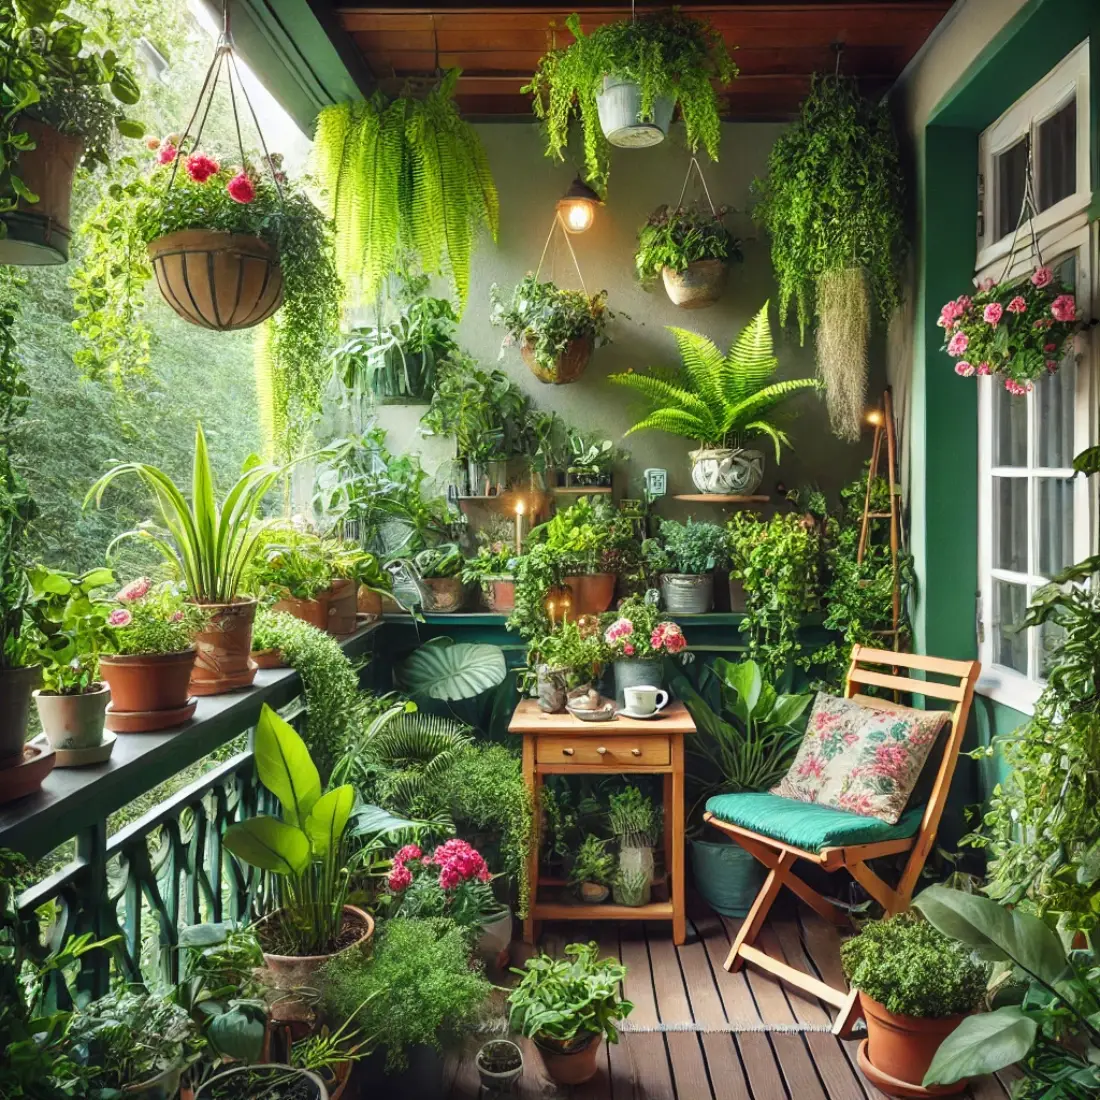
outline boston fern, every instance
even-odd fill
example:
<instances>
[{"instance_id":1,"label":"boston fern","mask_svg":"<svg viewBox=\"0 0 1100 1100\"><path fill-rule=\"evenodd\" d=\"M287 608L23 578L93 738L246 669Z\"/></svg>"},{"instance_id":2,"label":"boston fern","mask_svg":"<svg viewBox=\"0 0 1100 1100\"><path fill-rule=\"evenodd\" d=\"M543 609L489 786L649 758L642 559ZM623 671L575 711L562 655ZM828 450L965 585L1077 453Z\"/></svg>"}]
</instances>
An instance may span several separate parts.
<instances>
[{"instance_id":1,"label":"boston fern","mask_svg":"<svg viewBox=\"0 0 1100 1100\"><path fill-rule=\"evenodd\" d=\"M587 180L597 191L607 190L609 145L599 122L597 100L606 74L637 82L641 93L641 118L652 119L657 97L667 97L679 103L685 125L688 146L694 153L701 143L712 159L717 160L720 131L718 104L714 83L728 84L738 73L720 33L707 23L672 10L607 23L585 36L577 13L570 16L565 23L575 42L545 54L530 84L522 90L534 93L534 111L546 123L548 156L564 159L570 121L576 111L582 121Z\"/></svg>"},{"instance_id":2,"label":"boston fern","mask_svg":"<svg viewBox=\"0 0 1100 1100\"><path fill-rule=\"evenodd\" d=\"M642 395L652 405L649 413L625 434L654 428L699 441L702 446L718 447L741 446L750 435L766 435L773 441L778 459L781 445L790 445L788 435L775 425L771 417L773 410L795 392L819 386L813 378L770 382L779 362L774 356L767 301L724 357L711 340L694 332L669 326L683 358L680 372L628 373L611 375L609 380L627 386Z\"/></svg>"},{"instance_id":3,"label":"boston fern","mask_svg":"<svg viewBox=\"0 0 1100 1100\"><path fill-rule=\"evenodd\" d=\"M653 212L639 232L635 263L638 276L644 283L653 279L666 267L676 272L682 272L692 263L703 260L740 261L742 257L741 244L721 222L729 207L721 206L714 215L693 207L671 207L663 204Z\"/></svg>"},{"instance_id":4,"label":"boston fern","mask_svg":"<svg viewBox=\"0 0 1100 1100\"><path fill-rule=\"evenodd\" d=\"M453 99L459 71L451 69L422 100L404 96L390 101L380 94L365 102L336 104L320 112L314 146L321 180L327 191L337 230L337 261L341 277L367 300L373 299L385 279L412 254L426 273L444 273L450 278L461 308L465 306L469 285L470 263L478 230L485 225L496 240L499 218L499 200L482 143L473 128L461 119Z\"/></svg>"}]
</instances>

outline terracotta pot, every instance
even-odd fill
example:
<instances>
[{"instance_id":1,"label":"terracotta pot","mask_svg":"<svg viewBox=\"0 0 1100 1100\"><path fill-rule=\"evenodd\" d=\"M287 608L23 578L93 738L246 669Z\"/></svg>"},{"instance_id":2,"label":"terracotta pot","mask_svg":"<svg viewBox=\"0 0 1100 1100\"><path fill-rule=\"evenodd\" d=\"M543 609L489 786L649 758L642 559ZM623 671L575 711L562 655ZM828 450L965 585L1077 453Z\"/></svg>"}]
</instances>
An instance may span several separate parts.
<instances>
[{"instance_id":1,"label":"terracotta pot","mask_svg":"<svg viewBox=\"0 0 1100 1100\"><path fill-rule=\"evenodd\" d=\"M363 930L361 935L351 944L337 952L326 955L304 956L285 956L264 952L264 960L272 978L272 983L275 989L286 991L315 984L312 980L319 969L334 955L354 951L361 951L370 943L374 933L374 920L368 913L354 906L345 905L343 909L345 926L350 920L358 923ZM255 926L258 931L273 914L258 921Z\"/></svg>"},{"instance_id":2,"label":"terracotta pot","mask_svg":"<svg viewBox=\"0 0 1100 1100\"><path fill-rule=\"evenodd\" d=\"M44 732L52 749L83 749L96 747L102 743L106 708L111 698L110 688L101 683L88 692L72 695L51 694L36 690L34 696Z\"/></svg>"},{"instance_id":3,"label":"terracotta pot","mask_svg":"<svg viewBox=\"0 0 1100 1100\"><path fill-rule=\"evenodd\" d=\"M357 611L360 616L365 616L369 622L381 617L383 610L382 597L380 593L373 591L365 586L360 586L357 598Z\"/></svg>"},{"instance_id":4,"label":"terracotta pot","mask_svg":"<svg viewBox=\"0 0 1100 1100\"><path fill-rule=\"evenodd\" d=\"M27 744L14 762L9 761L7 765L0 769L0 804L8 803L38 791L46 777L54 767L57 761L57 753L46 746Z\"/></svg>"},{"instance_id":5,"label":"terracotta pot","mask_svg":"<svg viewBox=\"0 0 1100 1100\"><path fill-rule=\"evenodd\" d=\"M279 649L271 648L251 652L251 658L258 669L270 670L288 668Z\"/></svg>"},{"instance_id":6,"label":"terracotta pot","mask_svg":"<svg viewBox=\"0 0 1100 1100\"><path fill-rule=\"evenodd\" d=\"M192 649L183 652L159 655L103 656L100 660L101 675L111 689L112 710L118 712L149 712L174 710L184 707L190 698L190 681L196 658L196 649Z\"/></svg>"},{"instance_id":7,"label":"terracotta pot","mask_svg":"<svg viewBox=\"0 0 1100 1100\"><path fill-rule=\"evenodd\" d=\"M539 1050L548 1074L556 1083L564 1085L576 1085L589 1081L597 1072L597 1060L603 1036L594 1034L590 1036L586 1043L575 1050L564 1052L536 1038L535 1042Z\"/></svg>"},{"instance_id":8,"label":"terracotta pot","mask_svg":"<svg viewBox=\"0 0 1100 1100\"><path fill-rule=\"evenodd\" d=\"M569 342L565 349L549 369L536 360L534 347L530 344L525 336L520 345L521 355L534 376L543 383L552 384L566 384L574 382L584 373L594 349L594 340L590 337L577 338Z\"/></svg>"},{"instance_id":9,"label":"terracotta pot","mask_svg":"<svg viewBox=\"0 0 1100 1100\"><path fill-rule=\"evenodd\" d=\"M22 763L23 748L26 735L32 694L41 682L41 667L36 665L28 667L0 670L0 769Z\"/></svg>"},{"instance_id":10,"label":"terracotta pot","mask_svg":"<svg viewBox=\"0 0 1100 1100\"><path fill-rule=\"evenodd\" d=\"M391 595L385 594L380 597L383 614L402 614L405 610L397 599Z\"/></svg>"},{"instance_id":11,"label":"terracotta pot","mask_svg":"<svg viewBox=\"0 0 1100 1100\"><path fill-rule=\"evenodd\" d=\"M922 1088L922 1081L940 1045L957 1027L965 1016L959 1015L941 1018L919 1018L891 1013L883 1005L860 992L859 997L867 1028L867 1059L872 1067L899 1084ZM950 1085L927 1090L927 1095L955 1095L967 1089L968 1081L964 1080ZM879 1088L891 1095L913 1095L899 1089L892 1093L888 1086L875 1081Z\"/></svg>"},{"instance_id":12,"label":"terracotta pot","mask_svg":"<svg viewBox=\"0 0 1100 1100\"><path fill-rule=\"evenodd\" d=\"M486 578L485 587L483 591L485 603L489 611L496 613L509 613L514 609L515 599L515 581L511 578L494 578Z\"/></svg>"},{"instance_id":13,"label":"terracotta pot","mask_svg":"<svg viewBox=\"0 0 1100 1100\"><path fill-rule=\"evenodd\" d=\"M320 630L326 631L329 619L329 611L327 598L325 593L318 593L317 597L310 599L301 599L293 597L285 597L272 605L272 610L285 613L306 622Z\"/></svg>"},{"instance_id":14,"label":"terracotta pot","mask_svg":"<svg viewBox=\"0 0 1100 1100\"><path fill-rule=\"evenodd\" d=\"M160 237L148 244L148 251L162 295L175 312L190 323L218 331L227 331L256 326L272 315L283 303L283 278L275 247L257 237L203 229L187 229Z\"/></svg>"},{"instance_id":15,"label":"terracotta pot","mask_svg":"<svg viewBox=\"0 0 1100 1100\"><path fill-rule=\"evenodd\" d=\"M446 578L422 578L422 582L427 589L430 600L430 606L426 606L425 610L437 613L453 613L460 610L464 603L465 590L462 580L456 576Z\"/></svg>"},{"instance_id":16,"label":"terracotta pot","mask_svg":"<svg viewBox=\"0 0 1100 1100\"><path fill-rule=\"evenodd\" d=\"M610 894L610 890L608 886L598 883L588 882L584 882L579 885L578 892L582 901L588 904L600 904L606 901Z\"/></svg>"},{"instance_id":17,"label":"terracotta pot","mask_svg":"<svg viewBox=\"0 0 1100 1100\"><path fill-rule=\"evenodd\" d=\"M729 268L725 261L717 259L707 259L693 262L682 271L678 272L666 266L662 268L662 279L669 298L674 305L684 309L704 308L717 302L725 288Z\"/></svg>"},{"instance_id":18,"label":"terracotta pot","mask_svg":"<svg viewBox=\"0 0 1100 1100\"><path fill-rule=\"evenodd\" d=\"M210 621L207 627L195 636L197 655L190 685L191 694L201 696L215 695L251 686L255 678L256 666L250 656L252 631L257 605L255 599L247 598L225 604L203 604L203 608L210 614Z\"/></svg>"},{"instance_id":19,"label":"terracotta pot","mask_svg":"<svg viewBox=\"0 0 1100 1100\"><path fill-rule=\"evenodd\" d=\"M571 589L571 613L573 618L588 614L601 614L610 608L614 599L616 576L611 573L595 573L582 575L568 576L563 579L563 584Z\"/></svg>"},{"instance_id":20,"label":"terracotta pot","mask_svg":"<svg viewBox=\"0 0 1100 1100\"><path fill-rule=\"evenodd\" d=\"M353 580L338 577L332 583L327 599L327 620L325 629L332 635L339 637L345 637L355 632L357 628L357 591Z\"/></svg>"},{"instance_id":21,"label":"terracotta pot","mask_svg":"<svg viewBox=\"0 0 1100 1100\"><path fill-rule=\"evenodd\" d=\"M39 201L33 205L19 199L16 209L0 216L8 232L0 242L0 265L54 265L68 262L70 239L70 213L74 174L83 150L83 138L62 133L48 125L25 117L15 121L15 131L25 130L36 148L20 154L15 171L30 191L38 196Z\"/></svg>"}]
</instances>

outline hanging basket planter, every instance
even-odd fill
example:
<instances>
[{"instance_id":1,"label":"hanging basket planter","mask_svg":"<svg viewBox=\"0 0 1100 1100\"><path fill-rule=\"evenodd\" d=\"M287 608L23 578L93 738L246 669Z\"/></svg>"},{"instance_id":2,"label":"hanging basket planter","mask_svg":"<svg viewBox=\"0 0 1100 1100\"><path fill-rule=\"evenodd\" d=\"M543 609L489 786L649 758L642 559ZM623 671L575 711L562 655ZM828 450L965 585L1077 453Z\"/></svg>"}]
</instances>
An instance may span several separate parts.
<instances>
[{"instance_id":1,"label":"hanging basket planter","mask_svg":"<svg viewBox=\"0 0 1100 1100\"><path fill-rule=\"evenodd\" d=\"M612 145L623 148L646 148L662 143L667 136L675 105L674 99L662 96L655 97L651 118L644 119L641 112L642 92L638 83L616 76L604 76L602 90L596 97L600 125L606 138Z\"/></svg>"},{"instance_id":2,"label":"hanging basket planter","mask_svg":"<svg viewBox=\"0 0 1100 1100\"><path fill-rule=\"evenodd\" d=\"M725 289L729 268L725 260L707 259L691 263L681 272L666 266L662 268L662 280L670 301L679 308L690 309L704 308L717 302Z\"/></svg>"},{"instance_id":3,"label":"hanging basket planter","mask_svg":"<svg viewBox=\"0 0 1100 1100\"><path fill-rule=\"evenodd\" d=\"M575 382L581 377L587 367L594 349L594 341L592 337L582 337L571 340L558 358L548 367L539 361L531 344L525 335L520 347L522 357L534 376L543 383L559 385Z\"/></svg>"},{"instance_id":4,"label":"hanging basket planter","mask_svg":"<svg viewBox=\"0 0 1100 1100\"><path fill-rule=\"evenodd\" d=\"M267 319L281 306L283 298L283 278L275 248L258 237L201 229L190 229L169 234L151 242L148 251L162 295L177 314L190 323L216 331L229 331L252 327Z\"/></svg>"}]
</instances>

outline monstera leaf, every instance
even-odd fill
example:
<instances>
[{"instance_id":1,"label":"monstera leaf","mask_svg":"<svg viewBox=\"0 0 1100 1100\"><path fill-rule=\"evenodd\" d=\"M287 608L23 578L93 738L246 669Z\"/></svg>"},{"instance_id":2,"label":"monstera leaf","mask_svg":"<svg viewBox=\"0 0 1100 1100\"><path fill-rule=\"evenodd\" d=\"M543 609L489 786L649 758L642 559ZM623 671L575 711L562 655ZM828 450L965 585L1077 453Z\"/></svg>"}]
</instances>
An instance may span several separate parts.
<instances>
[{"instance_id":1,"label":"monstera leaf","mask_svg":"<svg viewBox=\"0 0 1100 1100\"><path fill-rule=\"evenodd\" d=\"M450 638L438 638L424 645L397 667L396 673L399 687L411 695L446 701L457 701L473 698L499 685L508 674L503 652L498 646L483 644L455 643Z\"/></svg>"}]
</instances>

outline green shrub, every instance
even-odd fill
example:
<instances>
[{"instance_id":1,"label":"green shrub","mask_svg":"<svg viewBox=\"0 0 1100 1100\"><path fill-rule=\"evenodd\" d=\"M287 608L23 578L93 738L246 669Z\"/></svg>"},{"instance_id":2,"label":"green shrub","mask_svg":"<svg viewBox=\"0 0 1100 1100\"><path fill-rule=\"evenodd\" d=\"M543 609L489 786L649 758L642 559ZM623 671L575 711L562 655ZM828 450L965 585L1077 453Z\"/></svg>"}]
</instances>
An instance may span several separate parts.
<instances>
[{"instance_id":1,"label":"green shrub","mask_svg":"<svg viewBox=\"0 0 1100 1100\"><path fill-rule=\"evenodd\" d=\"M950 939L926 921L909 913L867 924L857 936L842 945L841 951L844 968L851 984L895 1014L917 1017L939 1018L971 1012L981 1004L986 990L988 971L966 948Z\"/></svg>"}]
</instances>

